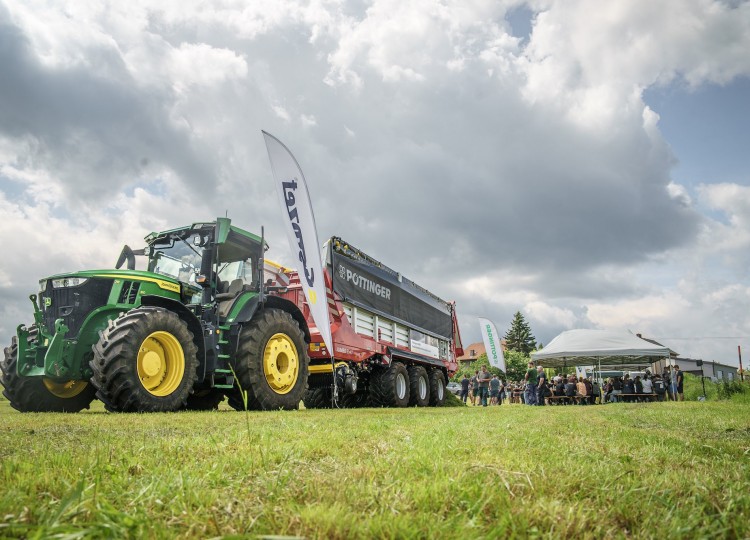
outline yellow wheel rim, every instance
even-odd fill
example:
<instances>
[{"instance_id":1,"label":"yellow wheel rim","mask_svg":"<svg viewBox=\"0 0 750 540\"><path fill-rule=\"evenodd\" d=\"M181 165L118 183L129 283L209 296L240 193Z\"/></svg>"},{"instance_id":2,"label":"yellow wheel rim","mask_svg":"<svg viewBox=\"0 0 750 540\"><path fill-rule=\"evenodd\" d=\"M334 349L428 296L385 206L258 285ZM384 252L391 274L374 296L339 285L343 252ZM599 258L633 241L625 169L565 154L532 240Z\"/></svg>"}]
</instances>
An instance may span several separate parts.
<instances>
[{"instance_id":1,"label":"yellow wheel rim","mask_svg":"<svg viewBox=\"0 0 750 540\"><path fill-rule=\"evenodd\" d=\"M178 340L170 332L158 331L149 335L142 343L138 352L137 363L138 376L144 388L154 396L166 396L175 391L183 380L185 369L185 361L182 347Z\"/></svg>"},{"instance_id":2,"label":"yellow wheel rim","mask_svg":"<svg viewBox=\"0 0 750 540\"><path fill-rule=\"evenodd\" d=\"M278 394L285 394L291 391L297 382L299 371L299 360L297 349L292 340L289 336L283 333L277 333L270 338L265 347L263 357L263 366L264 374L268 383L272 390Z\"/></svg>"},{"instance_id":3,"label":"yellow wheel rim","mask_svg":"<svg viewBox=\"0 0 750 540\"><path fill-rule=\"evenodd\" d=\"M74 397L81 393L88 385L88 381L75 380L71 380L63 382L55 382L54 380L43 378L43 383L49 392L55 396L61 398L66 399Z\"/></svg>"}]
</instances>

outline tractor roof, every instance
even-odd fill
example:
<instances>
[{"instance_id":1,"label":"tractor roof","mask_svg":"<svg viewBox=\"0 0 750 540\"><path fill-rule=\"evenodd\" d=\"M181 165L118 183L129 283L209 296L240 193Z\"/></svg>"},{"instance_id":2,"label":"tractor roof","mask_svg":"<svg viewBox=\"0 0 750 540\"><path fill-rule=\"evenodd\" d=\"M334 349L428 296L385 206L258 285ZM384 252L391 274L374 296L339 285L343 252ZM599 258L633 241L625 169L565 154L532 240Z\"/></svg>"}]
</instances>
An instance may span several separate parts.
<instances>
[{"instance_id":1,"label":"tractor roof","mask_svg":"<svg viewBox=\"0 0 750 540\"><path fill-rule=\"evenodd\" d=\"M232 225L230 218L218 218L213 222L196 222L189 226L180 227L161 232L153 232L145 237L146 242L150 244L165 242L169 242L176 238L184 239L197 232L204 231L208 233L216 227L216 236L215 240L218 246L220 260L225 261L242 260L246 258L248 253L259 249L262 241L260 237L236 226ZM266 251L269 245L264 242Z\"/></svg>"}]
</instances>

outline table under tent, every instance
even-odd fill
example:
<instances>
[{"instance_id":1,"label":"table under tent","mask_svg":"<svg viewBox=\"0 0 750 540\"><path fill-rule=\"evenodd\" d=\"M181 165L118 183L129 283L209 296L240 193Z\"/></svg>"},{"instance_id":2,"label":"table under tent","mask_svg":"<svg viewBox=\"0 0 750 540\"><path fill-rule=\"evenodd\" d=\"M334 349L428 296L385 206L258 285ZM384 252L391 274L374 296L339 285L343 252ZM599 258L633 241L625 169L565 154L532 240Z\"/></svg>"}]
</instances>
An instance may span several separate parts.
<instances>
[{"instance_id":1,"label":"table under tent","mask_svg":"<svg viewBox=\"0 0 750 540\"><path fill-rule=\"evenodd\" d=\"M564 368L582 366L592 366L596 373L602 374L602 367L611 368L615 366L624 371L630 370L637 371L645 367L649 368L656 362L670 363L670 348L652 343L627 332L603 330L578 329L563 332L556 337L543 349L531 353L532 360L546 368ZM602 377L594 375L598 379Z\"/></svg>"}]
</instances>

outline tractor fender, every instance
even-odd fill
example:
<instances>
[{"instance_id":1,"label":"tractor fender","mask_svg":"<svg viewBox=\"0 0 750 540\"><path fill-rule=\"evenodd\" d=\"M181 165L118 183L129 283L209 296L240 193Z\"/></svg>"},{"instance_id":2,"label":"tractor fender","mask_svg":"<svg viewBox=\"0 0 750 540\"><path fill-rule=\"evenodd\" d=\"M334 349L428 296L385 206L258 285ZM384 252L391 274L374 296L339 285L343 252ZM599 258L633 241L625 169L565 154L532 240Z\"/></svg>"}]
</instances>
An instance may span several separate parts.
<instances>
[{"instance_id":1,"label":"tractor fender","mask_svg":"<svg viewBox=\"0 0 750 540\"><path fill-rule=\"evenodd\" d=\"M307 343L311 342L311 337L309 329L302 313L298 307L291 301L275 296L267 296L264 303L263 307L279 309L288 312L298 324L303 333ZM260 297L257 295L247 301L237 314L231 320L231 324L242 324L250 321L261 308L260 301Z\"/></svg>"},{"instance_id":2,"label":"tractor fender","mask_svg":"<svg viewBox=\"0 0 750 540\"><path fill-rule=\"evenodd\" d=\"M194 337L194 342L198 348L198 380L201 381L205 378L206 362L206 358L205 341L203 327L200 321L193 312L189 310L186 306L178 301L161 296L151 295L146 295L141 298L141 306L148 306L161 307L175 313L187 324L188 328Z\"/></svg>"}]
</instances>

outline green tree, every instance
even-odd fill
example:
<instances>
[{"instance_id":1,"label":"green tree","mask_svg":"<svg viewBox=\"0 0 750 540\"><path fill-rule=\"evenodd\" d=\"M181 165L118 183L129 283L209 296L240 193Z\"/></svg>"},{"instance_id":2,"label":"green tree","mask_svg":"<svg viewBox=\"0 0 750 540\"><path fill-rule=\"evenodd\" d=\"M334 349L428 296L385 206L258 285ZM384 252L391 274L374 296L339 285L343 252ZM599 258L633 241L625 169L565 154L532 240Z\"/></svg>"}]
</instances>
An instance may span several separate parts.
<instances>
[{"instance_id":1,"label":"green tree","mask_svg":"<svg viewBox=\"0 0 750 540\"><path fill-rule=\"evenodd\" d=\"M509 381L523 381L526 372L528 368L528 362L530 361L530 357L522 352L509 350L505 352L505 357L507 372L506 374Z\"/></svg>"},{"instance_id":2,"label":"green tree","mask_svg":"<svg viewBox=\"0 0 750 540\"><path fill-rule=\"evenodd\" d=\"M530 327L519 310L515 315L509 329L504 336L508 350L520 352L526 355L535 350L536 346L535 338L531 332Z\"/></svg>"}]
</instances>

